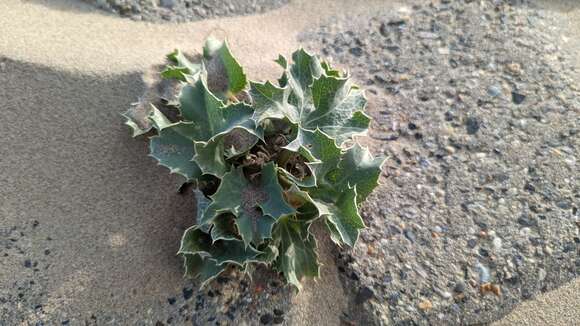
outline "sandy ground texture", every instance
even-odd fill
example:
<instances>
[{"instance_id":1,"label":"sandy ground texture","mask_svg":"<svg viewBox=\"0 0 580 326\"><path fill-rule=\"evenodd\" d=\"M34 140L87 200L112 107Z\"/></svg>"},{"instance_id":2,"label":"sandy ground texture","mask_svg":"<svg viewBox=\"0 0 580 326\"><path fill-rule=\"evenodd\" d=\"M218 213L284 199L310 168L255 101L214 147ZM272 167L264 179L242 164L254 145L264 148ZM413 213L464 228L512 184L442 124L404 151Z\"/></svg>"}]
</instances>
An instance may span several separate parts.
<instances>
[{"instance_id":1,"label":"sandy ground texture","mask_svg":"<svg viewBox=\"0 0 580 326\"><path fill-rule=\"evenodd\" d=\"M579 151L580 95L576 75L576 52L569 46L576 37L564 23L567 19L559 10L545 9L529 1L443 1L439 2L418 2L405 12L381 11L368 16L333 21L320 28L305 32L300 36L312 50L333 58L335 62L350 70L354 78L368 90L368 113L375 119L368 138L363 140L373 151L387 154L383 182L363 207L363 215L369 228L361 232L361 240L352 251L342 251L339 257L339 268L357 306L352 306L352 313L372 324L427 324L468 324L493 322L523 301L555 288L577 277L580 264L577 202L580 195L577 161Z\"/></svg>"},{"instance_id":2,"label":"sandy ground texture","mask_svg":"<svg viewBox=\"0 0 580 326\"><path fill-rule=\"evenodd\" d=\"M352 13L370 10L380 2L370 2L363 8L354 1L299 1L266 15L205 21L180 25L158 25L136 22L107 15L77 1L25 1L10 0L0 2L0 96L5 117L1 125L6 136L0 141L3 155L0 161L2 250L0 324L113 324L217 324L273 322L337 325L347 303L328 247L322 246L323 279L306 283L301 295L293 296L266 278L236 283L221 278L218 289L199 291L195 285L182 279L181 261L175 256L182 231L192 223L193 199L176 193L177 181L147 158L147 144L131 139L120 115L143 93L148 81L142 74L176 47L195 53L209 34L226 37L249 75L257 79L278 77L280 71L273 61L279 53L289 54L298 47L296 32L346 10Z\"/></svg>"},{"instance_id":3,"label":"sandy ground texture","mask_svg":"<svg viewBox=\"0 0 580 326\"><path fill-rule=\"evenodd\" d=\"M294 1L287 6L261 15L203 21L178 25L158 25L126 20L97 12L90 6L71 0L2 0L0 6L0 106L3 110L0 172L0 325L76 325L81 324L96 325L235 324L282 323L297 325L336 325L351 320L346 314L358 309L343 287L334 259L336 249L327 244L321 245L324 279L306 282L304 291L295 297L272 280L265 270L255 282L239 282L234 274L223 278L209 289L198 290L195 283L183 280L180 260L175 254L182 231L190 225L194 204L192 198L175 192L177 181L146 157L148 144L131 139L119 115L140 96L150 81L142 75L175 47L195 53L207 35L226 36L248 73L256 79L277 78L280 71L272 61L280 52L287 55L299 45L298 33L326 23L334 15L364 16L387 10L411 12L411 6L382 1L367 1L363 7L358 1ZM520 306L501 323L506 324L572 324L578 312L579 289L576 282ZM577 28L578 6L572 2L544 3L550 13L561 15L564 43L572 49L579 49L570 30Z\"/></svg>"},{"instance_id":4,"label":"sandy ground texture","mask_svg":"<svg viewBox=\"0 0 580 326\"><path fill-rule=\"evenodd\" d=\"M176 22L195 21L209 18L213 18L246 15L259 13L280 7L289 2L286 0L237 0L235 1L223 0L115 0L83 0L92 4L98 8L138 21L167 22Z\"/></svg>"}]
</instances>

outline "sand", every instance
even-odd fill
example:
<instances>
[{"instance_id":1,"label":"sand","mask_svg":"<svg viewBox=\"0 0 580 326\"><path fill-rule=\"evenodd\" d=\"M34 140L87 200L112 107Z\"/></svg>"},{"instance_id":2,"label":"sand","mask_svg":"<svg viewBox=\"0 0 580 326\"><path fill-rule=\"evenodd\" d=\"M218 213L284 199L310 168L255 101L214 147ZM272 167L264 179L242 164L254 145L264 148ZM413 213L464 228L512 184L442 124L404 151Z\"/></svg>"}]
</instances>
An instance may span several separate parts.
<instances>
[{"instance_id":1,"label":"sand","mask_svg":"<svg viewBox=\"0 0 580 326\"><path fill-rule=\"evenodd\" d=\"M103 14L86 5L70 0L1 0L0 5L0 57L7 57L0 69L0 105L3 111L0 168L0 226L27 225L36 219L40 226L26 234L25 255L40 252L49 246L55 259L46 262L43 272L46 279L43 289L49 298L45 311L73 314L80 311L87 315L99 311L114 311L131 316L141 307L179 293L183 283L180 261L175 255L182 230L191 224L192 199L174 192L178 180L146 158L146 142L132 140L119 115L143 92L142 72L176 47L189 51L198 51L203 39L210 34L227 37L233 50L254 79L276 78L280 72L273 60L280 53L287 55L298 46L297 32L320 23L335 14L371 11L378 6L397 6L389 1L365 1L365 7L355 0L325 1L298 0L286 7L262 15L203 21L178 25L141 23ZM292 314L305 325L337 325L339 316L347 303L328 247L323 247L324 279L308 283L298 297ZM499 324L569 324L574 320L566 317L579 315L580 284L576 282L522 305ZM3 259L0 274L0 288L31 276L30 271L21 269L22 257L17 255Z\"/></svg>"},{"instance_id":2,"label":"sand","mask_svg":"<svg viewBox=\"0 0 580 326\"><path fill-rule=\"evenodd\" d=\"M78 2L65 0L35 1L2 0L0 4L0 58L4 57L0 75L0 97L3 112L0 169L1 222L3 227L19 226L24 234L18 241L25 244L22 253L12 254L1 262L0 283L5 290L29 279L36 280L36 291L48 297L42 308L47 315L72 316L109 315L127 322L149 318L155 323L154 307L166 304L167 298L180 294L183 284L181 262L175 255L183 229L192 224L193 198L176 194L177 180L147 157L147 142L132 139L120 116L143 92L145 85L141 77L143 71L163 60L164 55L176 48L196 52L209 34L227 37L232 49L253 79L277 78L281 72L273 61L279 53L288 55L297 48L296 32L345 11L354 13L382 3L376 0L363 9L354 1L296 1L291 5L264 15L203 21L179 25L140 23L104 14ZM294 300L295 308L288 313L294 319L322 325L336 324L347 303L328 245L322 244L323 279L306 283L304 290ZM24 259L39 256L45 248L50 248L51 255L40 260L37 273L22 267ZM26 228L36 220L40 225L33 229ZM31 314L27 321L33 323L37 317Z\"/></svg>"}]
</instances>

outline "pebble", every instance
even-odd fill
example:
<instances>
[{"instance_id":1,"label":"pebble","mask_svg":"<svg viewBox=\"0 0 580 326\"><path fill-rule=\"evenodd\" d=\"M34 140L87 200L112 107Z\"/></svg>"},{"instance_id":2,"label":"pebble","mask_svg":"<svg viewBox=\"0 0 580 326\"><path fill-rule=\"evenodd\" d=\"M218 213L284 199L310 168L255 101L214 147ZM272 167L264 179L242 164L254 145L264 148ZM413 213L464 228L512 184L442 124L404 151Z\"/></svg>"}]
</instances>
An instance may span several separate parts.
<instances>
[{"instance_id":1,"label":"pebble","mask_svg":"<svg viewBox=\"0 0 580 326\"><path fill-rule=\"evenodd\" d=\"M547 271L546 273L545 269L540 268L538 271L538 281L540 282L544 281L547 275Z\"/></svg>"},{"instance_id":2,"label":"pebble","mask_svg":"<svg viewBox=\"0 0 580 326\"><path fill-rule=\"evenodd\" d=\"M522 104L526 98L526 95L516 92L512 92L512 99L513 103L517 104L518 105Z\"/></svg>"},{"instance_id":3,"label":"pebble","mask_svg":"<svg viewBox=\"0 0 580 326\"><path fill-rule=\"evenodd\" d=\"M474 117L467 117L465 125L466 125L466 129L468 134L472 135L476 134L479 130L480 128L479 121Z\"/></svg>"},{"instance_id":4,"label":"pebble","mask_svg":"<svg viewBox=\"0 0 580 326\"><path fill-rule=\"evenodd\" d=\"M276 308L273 311L273 312L276 316L280 316L284 315L284 311Z\"/></svg>"},{"instance_id":5,"label":"pebble","mask_svg":"<svg viewBox=\"0 0 580 326\"><path fill-rule=\"evenodd\" d=\"M477 262L476 265L476 269L478 273L480 283L485 283L489 282L490 278L490 273L488 268L479 262Z\"/></svg>"},{"instance_id":6,"label":"pebble","mask_svg":"<svg viewBox=\"0 0 580 326\"><path fill-rule=\"evenodd\" d=\"M357 304L361 304L367 301L375 296L375 294L373 290L366 286L363 286L365 287L360 288L355 298L355 303Z\"/></svg>"},{"instance_id":7,"label":"pebble","mask_svg":"<svg viewBox=\"0 0 580 326\"><path fill-rule=\"evenodd\" d=\"M418 306L420 310L426 311L431 310L433 307L433 305L431 301L426 299L420 302Z\"/></svg>"},{"instance_id":8,"label":"pebble","mask_svg":"<svg viewBox=\"0 0 580 326\"><path fill-rule=\"evenodd\" d=\"M356 47L349 49L349 52L355 56L360 57L363 53L363 51L361 47Z\"/></svg>"},{"instance_id":9,"label":"pebble","mask_svg":"<svg viewBox=\"0 0 580 326\"><path fill-rule=\"evenodd\" d=\"M475 239L469 239L467 242L467 246L472 249L477 245L477 240Z\"/></svg>"},{"instance_id":10,"label":"pebble","mask_svg":"<svg viewBox=\"0 0 580 326\"><path fill-rule=\"evenodd\" d=\"M462 293L464 292L466 288L466 284L462 281L461 280L457 281L453 289L454 292L458 293Z\"/></svg>"},{"instance_id":11,"label":"pebble","mask_svg":"<svg viewBox=\"0 0 580 326\"><path fill-rule=\"evenodd\" d=\"M501 95L502 91L500 86L494 85L492 86L490 86L487 91L489 95L493 97L497 97Z\"/></svg>"},{"instance_id":12,"label":"pebble","mask_svg":"<svg viewBox=\"0 0 580 326\"><path fill-rule=\"evenodd\" d=\"M405 237L412 243L414 243L416 239L416 237L412 230L408 229L405 229L403 232Z\"/></svg>"},{"instance_id":13,"label":"pebble","mask_svg":"<svg viewBox=\"0 0 580 326\"><path fill-rule=\"evenodd\" d=\"M272 314L268 313L264 314L260 317L260 323L266 325L272 323L273 319L273 318Z\"/></svg>"},{"instance_id":14,"label":"pebble","mask_svg":"<svg viewBox=\"0 0 580 326\"><path fill-rule=\"evenodd\" d=\"M172 9L175 4L175 0L161 0L160 3L160 5L166 8Z\"/></svg>"},{"instance_id":15,"label":"pebble","mask_svg":"<svg viewBox=\"0 0 580 326\"><path fill-rule=\"evenodd\" d=\"M492 242L495 250L498 251L502 248L502 242L501 238L497 237L495 237Z\"/></svg>"},{"instance_id":16,"label":"pebble","mask_svg":"<svg viewBox=\"0 0 580 326\"><path fill-rule=\"evenodd\" d=\"M522 74L522 72L521 65L517 63L511 63L506 65L506 70L513 75L518 76Z\"/></svg>"},{"instance_id":17,"label":"pebble","mask_svg":"<svg viewBox=\"0 0 580 326\"><path fill-rule=\"evenodd\" d=\"M452 297L452 294L450 292L446 291L444 291L436 287L434 290L438 295L445 299L448 299Z\"/></svg>"},{"instance_id":18,"label":"pebble","mask_svg":"<svg viewBox=\"0 0 580 326\"><path fill-rule=\"evenodd\" d=\"M183 288L182 292L184 300L188 300L192 297L193 293L193 288Z\"/></svg>"}]
</instances>

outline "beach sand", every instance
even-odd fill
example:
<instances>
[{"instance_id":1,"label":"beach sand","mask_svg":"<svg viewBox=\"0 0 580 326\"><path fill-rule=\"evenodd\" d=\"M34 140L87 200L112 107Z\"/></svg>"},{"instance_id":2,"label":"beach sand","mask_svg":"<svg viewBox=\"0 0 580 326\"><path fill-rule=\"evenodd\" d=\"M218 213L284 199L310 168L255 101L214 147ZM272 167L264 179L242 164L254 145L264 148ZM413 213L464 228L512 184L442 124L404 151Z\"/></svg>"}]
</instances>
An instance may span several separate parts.
<instances>
[{"instance_id":1,"label":"beach sand","mask_svg":"<svg viewBox=\"0 0 580 326\"><path fill-rule=\"evenodd\" d=\"M281 71L273 61L279 53L287 55L299 46L296 33L335 14L371 11L377 6L397 6L389 1L365 1L365 7L358 1L294 1L291 5L262 15L202 21L177 25L141 23L102 13L73 0L34 1L2 0L0 6L0 105L3 111L0 168L0 220L3 226L29 224L36 220L39 224L28 236L31 240L23 247L31 252L40 252L49 246L55 259L47 263L44 273L46 281L44 290L50 299L43 309L48 313L57 312L72 315L81 312L87 315L99 311L114 311L127 314L129 321L139 308L178 293L183 285L181 262L175 254L183 229L190 225L194 205L192 196L182 196L175 191L179 179L147 159L147 141L132 139L120 116L142 93L146 85L141 72L162 61L163 56L175 48L197 53L204 39L211 34L227 37L234 52L253 79L277 78ZM328 246L323 246L323 278L316 282L310 280L295 300L296 304L291 314L305 325L335 325L347 302ZM580 315L580 283L576 281L537 299L523 304L497 325L569 325ZM31 276L31 270L22 270L20 256L11 256L1 262L0 287Z\"/></svg>"}]
</instances>

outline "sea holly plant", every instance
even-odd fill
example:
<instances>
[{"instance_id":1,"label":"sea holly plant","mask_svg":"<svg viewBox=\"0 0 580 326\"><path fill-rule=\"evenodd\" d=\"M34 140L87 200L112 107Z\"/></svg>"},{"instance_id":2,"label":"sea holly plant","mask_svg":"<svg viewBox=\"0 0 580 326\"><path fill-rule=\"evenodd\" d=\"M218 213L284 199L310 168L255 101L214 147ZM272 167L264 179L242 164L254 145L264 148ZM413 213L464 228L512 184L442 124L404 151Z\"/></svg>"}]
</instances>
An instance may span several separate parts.
<instances>
[{"instance_id":1,"label":"sea holly plant","mask_svg":"<svg viewBox=\"0 0 580 326\"><path fill-rule=\"evenodd\" d=\"M355 141L355 136L366 134L371 119L365 113L366 100L361 89L354 85L348 75L331 67L329 63L301 49L292 54L291 61L281 55L276 61L284 72L275 83L249 81L243 69L230 51L226 42L208 38L200 60L194 60L177 50L167 56L168 64L161 74L162 78L174 81L179 89L177 98L168 100L162 109L151 105L137 114L134 107L124 114L135 135L150 134L150 155L173 173L179 174L193 187L197 202L194 225L184 232L179 252L184 258L186 275L199 278L204 285L232 265L249 272L257 264L265 264L282 273L287 281L299 289L302 277L319 277L317 241L312 229L313 224L320 223L337 245L355 246L360 230L366 227L357 209L377 185L383 159L375 158Z\"/></svg>"}]
</instances>

